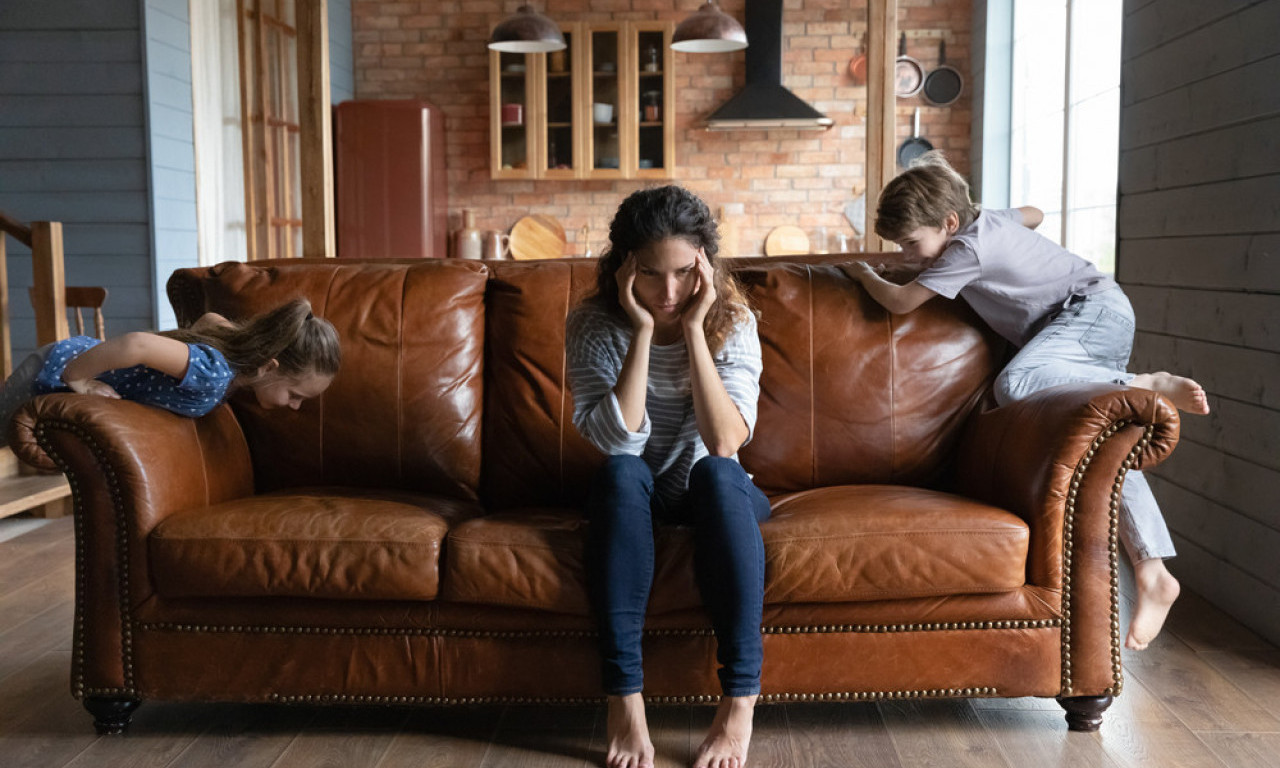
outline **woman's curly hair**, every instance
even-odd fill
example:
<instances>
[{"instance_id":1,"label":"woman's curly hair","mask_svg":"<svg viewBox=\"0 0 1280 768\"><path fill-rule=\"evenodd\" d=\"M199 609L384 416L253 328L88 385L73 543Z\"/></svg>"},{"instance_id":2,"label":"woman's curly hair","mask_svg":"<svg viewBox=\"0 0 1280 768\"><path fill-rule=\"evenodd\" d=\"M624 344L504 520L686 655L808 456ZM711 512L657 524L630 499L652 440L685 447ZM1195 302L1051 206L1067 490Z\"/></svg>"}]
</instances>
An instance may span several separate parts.
<instances>
[{"instance_id":1,"label":"woman's curly hair","mask_svg":"<svg viewBox=\"0 0 1280 768\"><path fill-rule=\"evenodd\" d=\"M706 203L695 194L677 184L635 191L621 203L610 226L609 244L599 261L596 291L588 298L619 318L625 319L626 315L619 301L616 273L629 256L665 239L678 238L703 251L713 272L716 297L703 322L709 348L714 355L719 351L744 313L751 311L747 295L719 257L719 236L717 226Z\"/></svg>"}]
</instances>

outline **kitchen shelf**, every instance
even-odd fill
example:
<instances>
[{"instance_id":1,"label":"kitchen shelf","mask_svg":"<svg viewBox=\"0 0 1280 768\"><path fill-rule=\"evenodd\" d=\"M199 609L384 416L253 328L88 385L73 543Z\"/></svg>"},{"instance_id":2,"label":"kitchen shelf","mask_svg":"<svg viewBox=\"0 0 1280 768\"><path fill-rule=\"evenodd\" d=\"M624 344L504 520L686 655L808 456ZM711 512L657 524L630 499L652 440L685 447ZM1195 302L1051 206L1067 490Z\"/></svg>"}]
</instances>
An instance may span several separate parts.
<instances>
[{"instance_id":1,"label":"kitchen shelf","mask_svg":"<svg viewBox=\"0 0 1280 768\"><path fill-rule=\"evenodd\" d=\"M515 54L490 51L490 171L492 179L570 179L671 178L674 174L674 70L670 42L675 23L660 21L627 21L619 22L574 22L560 25L568 47L556 54ZM503 104L521 104L524 115L524 124L501 124ZM595 123L593 116L595 102L612 105L615 119L607 123ZM659 71L646 71L641 58L649 48L661 52ZM644 102L652 106L657 98L662 120L644 120ZM524 72L511 72L505 68L514 63L524 63ZM600 70L600 62L613 64L614 70Z\"/></svg>"}]
</instances>

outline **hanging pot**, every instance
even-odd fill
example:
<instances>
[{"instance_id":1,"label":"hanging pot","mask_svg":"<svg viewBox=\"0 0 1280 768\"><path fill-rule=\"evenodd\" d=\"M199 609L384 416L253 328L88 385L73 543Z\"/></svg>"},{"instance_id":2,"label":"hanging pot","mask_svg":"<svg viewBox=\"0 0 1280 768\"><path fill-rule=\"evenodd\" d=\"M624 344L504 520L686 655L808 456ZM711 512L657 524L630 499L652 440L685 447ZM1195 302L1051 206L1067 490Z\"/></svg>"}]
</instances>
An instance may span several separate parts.
<instances>
[{"instance_id":1,"label":"hanging pot","mask_svg":"<svg viewBox=\"0 0 1280 768\"><path fill-rule=\"evenodd\" d=\"M910 168L911 162L927 152L934 149L933 145L927 140L919 135L919 126L920 110L918 106L914 111L913 122L913 134L900 145L897 152L898 164L905 169Z\"/></svg>"},{"instance_id":2,"label":"hanging pot","mask_svg":"<svg viewBox=\"0 0 1280 768\"><path fill-rule=\"evenodd\" d=\"M935 106L947 106L955 102L960 96L963 86L963 78L958 70L946 64L946 49L945 40L941 40L939 44L939 65L928 74L924 81L922 88L924 99Z\"/></svg>"},{"instance_id":3,"label":"hanging pot","mask_svg":"<svg viewBox=\"0 0 1280 768\"><path fill-rule=\"evenodd\" d=\"M903 98L912 96L919 92L923 84L925 75L922 65L915 59L906 55L906 37L905 32L900 35L899 54L895 64L895 93L897 97Z\"/></svg>"},{"instance_id":4,"label":"hanging pot","mask_svg":"<svg viewBox=\"0 0 1280 768\"><path fill-rule=\"evenodd\" d=\"M848 67L848 71L855 85L860 85L865 84L866 80L867 61L865 50L865 37L857 53L850 61Z\"/></svg>"}]
</instances>

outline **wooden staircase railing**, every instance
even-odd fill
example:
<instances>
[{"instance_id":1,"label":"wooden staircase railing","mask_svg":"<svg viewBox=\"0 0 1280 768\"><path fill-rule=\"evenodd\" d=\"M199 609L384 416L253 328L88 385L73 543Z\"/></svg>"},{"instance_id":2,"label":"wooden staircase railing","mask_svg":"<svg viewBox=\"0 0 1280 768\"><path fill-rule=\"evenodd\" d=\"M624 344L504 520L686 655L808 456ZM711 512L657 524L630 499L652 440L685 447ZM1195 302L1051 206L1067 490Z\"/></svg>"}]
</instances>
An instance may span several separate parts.
<instances>
[{"instance_id":1,"label":"wooden staircase railing","mask_svg":"<svg viewBox=\"0 0 1280 768\"><path fill-rule=\"evenodd\" d=\"M66 285L64 263L62 223L58 222L33 222L29 227L0 210L0 230L31 248L33 277L32 298L35 308L36 330L36 345L41 346L69 336L65 298ZM4 236L0 236L0 322L3 326L3 339L0 343L4 377L8 376L13 367L7 265Z\"/></svg>"},{"instance_id":2,"label":"wooden staircase railing","mask_svg":"<svg viewBox=\"0 0 1280 768\"><path fill-rule=\"evenodd\" d=\"M0 341L0 354L4 378L8 377L13 368L6 243L7 234L31 249L34 284L31 290L36 320L37 347L69 336L67 316L62 226L60 222L34 222L28 226L0 210ZM59 517L70 512L70 489L64 476L32 474L19 464L8 447L3 445L0 449L0 518L28 510L41 517ZM0 429L8 429L5 423Z\"/></svg>"}]
</instances>

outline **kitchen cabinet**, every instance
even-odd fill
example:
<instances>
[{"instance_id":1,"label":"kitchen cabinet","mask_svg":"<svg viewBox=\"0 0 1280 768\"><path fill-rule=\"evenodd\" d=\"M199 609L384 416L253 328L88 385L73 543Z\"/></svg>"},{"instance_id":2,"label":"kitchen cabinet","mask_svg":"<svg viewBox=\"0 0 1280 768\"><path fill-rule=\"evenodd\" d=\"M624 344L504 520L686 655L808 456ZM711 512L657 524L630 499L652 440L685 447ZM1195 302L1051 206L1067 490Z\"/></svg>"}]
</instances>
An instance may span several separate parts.
<instances>
[{"instance_id":1,"label":"kitchen cabinet","mask_svg":"<svg viewBox=\"0 0 1280 768\"><path fill-rule=\"evenodd\" d=\"M670 178L674 175L674 82L670 41L674 26L671 22L634 22L574 23L561 25L568 46L564 51L545 54L490 53L491 178L519 178L575 179Z\"/></svg>"}]
</instances>

